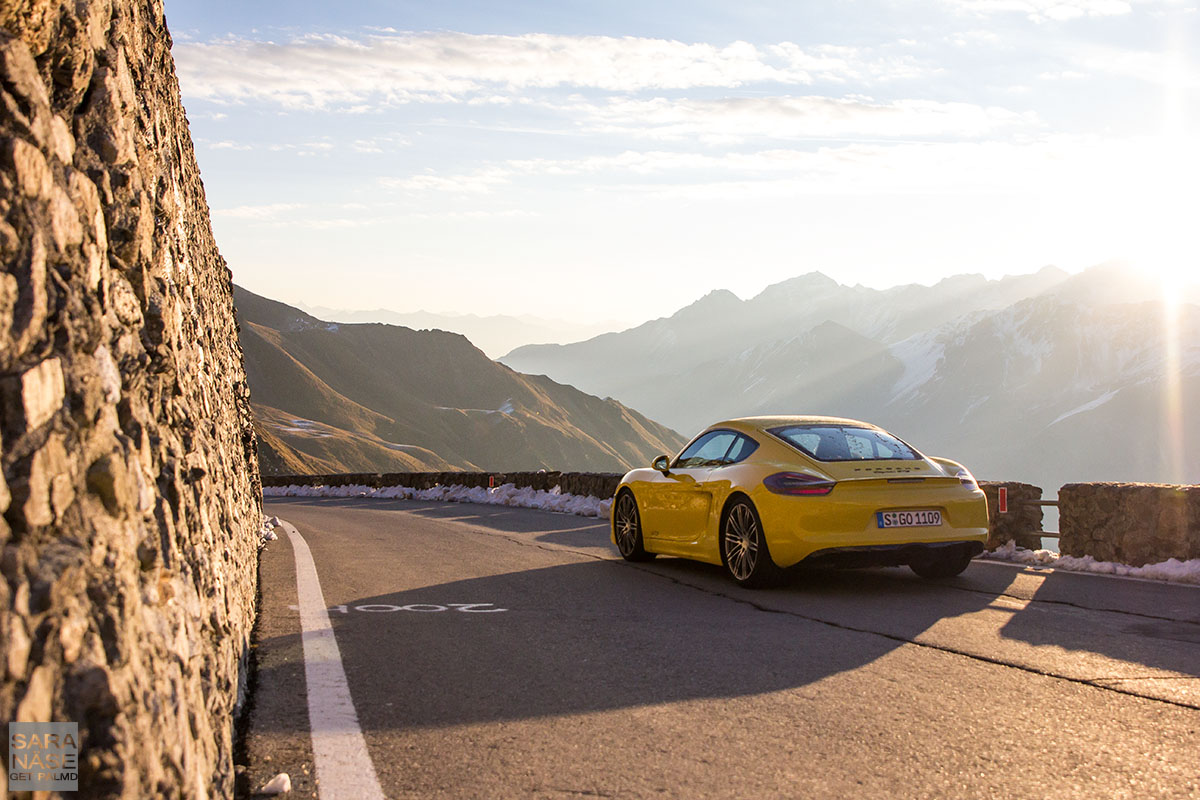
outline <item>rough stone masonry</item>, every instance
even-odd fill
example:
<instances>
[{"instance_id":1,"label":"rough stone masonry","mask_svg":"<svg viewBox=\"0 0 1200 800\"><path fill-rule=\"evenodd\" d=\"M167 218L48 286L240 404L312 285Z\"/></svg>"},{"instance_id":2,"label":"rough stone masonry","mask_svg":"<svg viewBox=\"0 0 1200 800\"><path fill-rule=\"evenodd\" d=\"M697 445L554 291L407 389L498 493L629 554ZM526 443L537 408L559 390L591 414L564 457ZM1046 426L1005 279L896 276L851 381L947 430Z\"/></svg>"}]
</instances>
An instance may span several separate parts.
<instances>
[{"instance_id":1,"label":"rough stone masonry","mask_svg":"<svg viewBox=\"0 0 1200 800\"><path fill-rule=\"evenodd\" d=\"M257 533L262 511L249 398L236 331L230 274L217 251L176 79L160 0L0 0L0 464L0 643L0 747L7 747L7 721L78 721L81 733L81 797L223 796L233 793L232 724L253 616Z\"/></svg>"}]
</instances>

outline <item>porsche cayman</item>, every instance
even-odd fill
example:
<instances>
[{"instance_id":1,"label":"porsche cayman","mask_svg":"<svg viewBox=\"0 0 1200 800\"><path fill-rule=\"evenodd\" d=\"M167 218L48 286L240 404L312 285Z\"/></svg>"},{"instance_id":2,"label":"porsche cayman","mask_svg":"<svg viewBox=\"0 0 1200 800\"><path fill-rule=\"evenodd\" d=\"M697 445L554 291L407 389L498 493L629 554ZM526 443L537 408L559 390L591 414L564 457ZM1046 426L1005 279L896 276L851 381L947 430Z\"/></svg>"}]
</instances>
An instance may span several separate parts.
<instances>
[{"instance_id":1,"label":"porsche cayman","mask_svg":"<svg viewBox=\"0 0 1200 800\"><path fill-rule=\"evenodd\" d=\"M960 574L983 548L987 535L987 504L982 491L967 468L949 459L929 457L877 426L850 419L808 416L738 418L714 424L696 436L676 457L658 456L651 468L635 469L623 477L615 494L611 517L611 539L626 560L643 562L661 554L723 565L733 581L756 588L777 583L785 569L801 563L844 567L907 565L921 577L940 578Z\"/></svg>"}]
</instances>

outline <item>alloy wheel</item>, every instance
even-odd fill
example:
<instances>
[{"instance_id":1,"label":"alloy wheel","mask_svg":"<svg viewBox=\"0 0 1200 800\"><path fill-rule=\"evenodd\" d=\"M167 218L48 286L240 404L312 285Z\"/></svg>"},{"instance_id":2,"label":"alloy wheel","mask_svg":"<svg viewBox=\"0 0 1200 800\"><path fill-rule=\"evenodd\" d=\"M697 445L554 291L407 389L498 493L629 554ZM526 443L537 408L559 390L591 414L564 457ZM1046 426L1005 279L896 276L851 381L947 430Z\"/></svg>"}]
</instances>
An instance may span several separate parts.
<instances>
[{"instance_id":1,"label":"alloy wheel","mask_svg":"<svg viewBox=\"0 0 1200 800\"><path fill-rule=\"evenodd\" d=\"M760 531L753 510L744 503L738 503L731 508L728 514L724 534L724 542L727 564L732 575L739 581L747 581L754 572L759 556Z\"/></svg>"},{"instance_id":2,"label":"alloy wheel","mask_svg":"<svg viewBox=\"0 0 1200 800\"><path fill-rule=\"evenodd\" d=\"M618 548L623 556L628 556L634 553L637 547L639 530L639 519L635 500L631 494L625 493L618 499L615 517L615 531Z\"/></svg>"}]
</instances>

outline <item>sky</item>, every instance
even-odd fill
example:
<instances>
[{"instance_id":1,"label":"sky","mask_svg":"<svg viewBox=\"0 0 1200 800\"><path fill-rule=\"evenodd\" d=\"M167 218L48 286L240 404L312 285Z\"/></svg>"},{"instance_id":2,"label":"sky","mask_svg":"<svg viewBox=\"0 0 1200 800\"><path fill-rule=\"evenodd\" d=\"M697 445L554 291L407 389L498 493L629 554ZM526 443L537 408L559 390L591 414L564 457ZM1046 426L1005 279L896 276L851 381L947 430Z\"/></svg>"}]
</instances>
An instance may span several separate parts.
<instances>
[{"instance_id":1,"label":"sky","mask_svg":"<svg viewBox=\"0 0 1200 800\"><path fill-rule=\"evenodd\" d=\"M365 0L361 2L165 0L174 56L219 245L239 285L276 299L335 308L534 315L551 319L632 324L668 314L717 288L750 298L768 285L812 271L875 289L975 272L994 278L1055 265L1072 272L1119 258L1175 285L1200 276L1200 159L1200 25L1199 0L825 0L821 2L561 0Z\"/></svg>"}]
</instances>

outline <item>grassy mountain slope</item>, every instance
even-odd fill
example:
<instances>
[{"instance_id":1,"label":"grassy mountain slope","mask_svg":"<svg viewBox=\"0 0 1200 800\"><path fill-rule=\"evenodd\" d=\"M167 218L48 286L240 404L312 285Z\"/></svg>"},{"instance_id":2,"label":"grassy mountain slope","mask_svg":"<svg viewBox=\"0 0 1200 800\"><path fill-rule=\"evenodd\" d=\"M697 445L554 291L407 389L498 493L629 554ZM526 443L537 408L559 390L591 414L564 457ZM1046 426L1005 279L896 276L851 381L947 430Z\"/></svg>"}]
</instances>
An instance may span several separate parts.
<instances>
[{"instance_id":1,"label":"grassy mountain slope","mask_svg":"<svg viewBox=\"0 0 1200 800\"><path fill-rule=\"evenodd\" d=\"M657 454L679 449L681 436L612 400L596 398L542 376L525 376L489 359L463 336L439 331L419 331L383 324L329 324L289 306L235 288L235 299L242 322L242 341L267 467L284 471L357 471L455 468L509 470L531 469L622 470L646 464Z\"/></svg>"}]
</instances>

